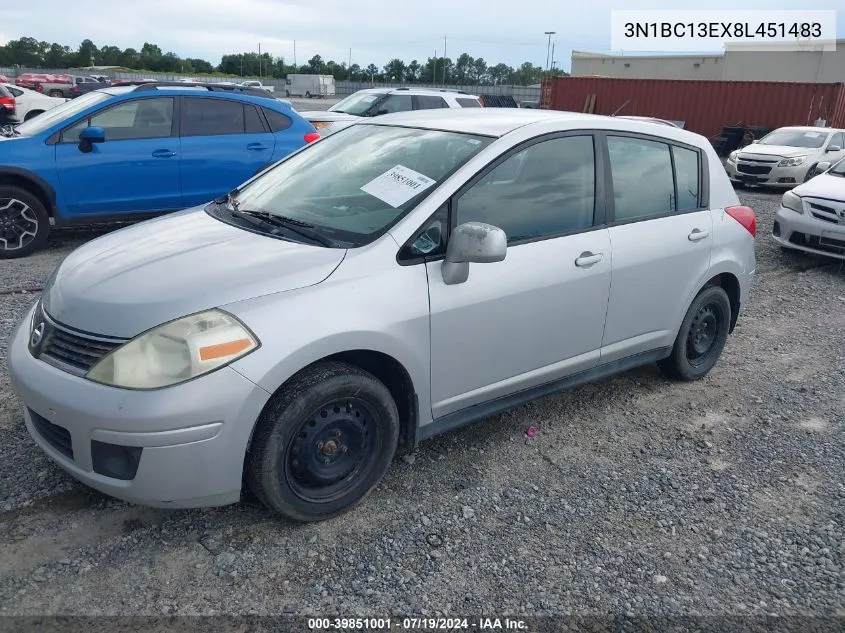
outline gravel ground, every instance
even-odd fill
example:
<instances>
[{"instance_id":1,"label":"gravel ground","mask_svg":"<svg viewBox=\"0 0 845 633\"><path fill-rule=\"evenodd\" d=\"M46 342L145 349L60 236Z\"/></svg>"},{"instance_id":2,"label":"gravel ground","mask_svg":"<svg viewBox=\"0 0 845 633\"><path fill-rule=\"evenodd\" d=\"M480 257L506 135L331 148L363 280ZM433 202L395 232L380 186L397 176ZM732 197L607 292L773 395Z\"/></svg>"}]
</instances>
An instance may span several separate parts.
<instances>
[{"instance_id":1,"label":"gravel ground","mask_svg":"<svg viewBox=\"0 0 845 633\"><path fill-rule=\"evenodd\" d=\"M757 614L845 616L845 491L843 431L845 427L845 267L832 261L782 253L768 238L778 198L776 194L741 192L741 198L758 212L758 276L750 303L715 370L705 380L691 384L671 383L650 366L550 397L426 443L413 455L397 460L377 491L351 513L320 525L292 525L277 519L253 501L218 509L187 511L152 510L111 500L76 483L42 455L26 433L5 369L5 341L12 326L35 300L37 294L0 294L0 597L0 615L77 614L276 614L365 615L506 614L731 615ZM71 249L91 236L90 231L60 231L47 250L27 259L0 263L4 291L38 285ZM531 440L523 434L530 425L539 431Z\"/></svg>"}]
</instances>

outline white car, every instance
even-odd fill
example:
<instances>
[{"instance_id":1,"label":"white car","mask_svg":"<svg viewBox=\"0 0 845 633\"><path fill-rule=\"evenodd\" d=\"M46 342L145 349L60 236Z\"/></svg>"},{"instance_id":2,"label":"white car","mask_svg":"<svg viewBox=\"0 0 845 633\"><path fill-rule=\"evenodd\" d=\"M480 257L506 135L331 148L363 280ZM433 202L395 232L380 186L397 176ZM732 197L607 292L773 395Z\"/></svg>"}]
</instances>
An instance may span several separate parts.
<instances>
[{"instance_id":1,"label":"white car","mask_svg":"<svg viewBox=\"0 0 845 633\"><path fill-rule=\"evenodd\" d=\"M785 127L775 130L764 137L741 149L731 153L726 163L726 170L732 182L736 184L747 184L791 188L808 181L818 173L818 164L822 162L834 163L845 156L845 130L805 126L803 127Z\"/></svg>"},{"instance_id":2,"label":"white car","mask_svg":"<svg viewBox=\"0 0 845 633\"><path fill-rule=\"evenodd\" d=\"M316 111L298 112L318 129L328 128L338 122L359 120L363 117L369 117L398 112L447 108L484 107L478 96L455 90L428 88L377 88L360 90L343 99L325 111Z\"/></svg>"},{"instance_id":3,"label":"white car","mask_svg":"<svg viewBox=\"0 0 845 633\"><path fill-rule=\"evenodd\" d=\"M785 250L798 250L845 260L845 158L831 167L826 161L818 164L823 173L785 193L775 217L772 236Z\"/></svg>"},{"instance_id":4,"label":"white car","mask_svg":"<svg viewBox=\"0 0 845 633\"><path fill-rule=\"evenodd\" d=\"M48 96L35 91L10 84L1 84L14 96L16 104L16 117L21 121L25 121L30 119L45 111L62 104L69 99Z\"/></svg>"}]
</instances>

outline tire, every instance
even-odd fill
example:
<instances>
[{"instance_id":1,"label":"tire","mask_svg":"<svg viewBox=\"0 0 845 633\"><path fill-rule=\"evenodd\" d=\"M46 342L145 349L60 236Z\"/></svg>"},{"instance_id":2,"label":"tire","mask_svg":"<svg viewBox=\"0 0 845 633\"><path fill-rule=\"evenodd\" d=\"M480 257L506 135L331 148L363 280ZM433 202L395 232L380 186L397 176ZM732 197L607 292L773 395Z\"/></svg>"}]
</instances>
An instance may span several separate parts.
<instances>
[{"instance_id":1,"label":"tire","mask_svg":"<svg viewBox=\"0 0 845 633\"><path fill-rule=\"evenodd\" d=\"M44 112L41 110L34 110L27 113L24 118L24 121L28 121L34 117Z\"/></svg>"},{"instance_id":2,"label":"tire","mask_svg":"<svg viewBox=\"0 0 845 633\"><path fill-rule=\"evenodd\" d=\"M285 92L285 96L288 97L290 97L290 93L287 89Z\"/></svg>"},{"instance_id":3,"label":"tire","mask_svg":"<svg viewBox=\"0 0 845 633\"><path fill-rule=\"evenodd\" d=\"M345 363L326 362L315 365L296 376L276 394L259 419L247 457L246 480L250 489L263 503L286 518L301 522L321 521L343 513L359 502L379 483L392 461L399 440L399 417L396 405L387 387L371 374Z\"/></svg>"},{"instance_id":4,"label":"tire","mask_svg":"<svg viewBox=\"0 0 845 633\"><path fill-rule=\"evenodd\" d=\"M310 99L311 98L311 94L308 90L305 95L306 98Z\"/></svg>"},{"instance_id":5,"label":"tire","mask_svg":"<svg viewBox=\"0 0 845 633\"><path fill-rule=\"evenodd\" d=\"M50 90L48 94L48 96L52 97L56 97L63 98L65 97L64 93L60 90Z\"/></svg>"},{"instance_id":6,"label":"tire","mask_svg":"<svg viewBox=\"0 0 845 633\"><path fill-rule=\"evenodd\" d=\"M717 362L725 346L731 321L731 308L729 299L724 289L718 286L706 286L694 299L683 320L670 356L657 364L667 377L678 380L691 381L703 378Z\"/></svg>"},{"instance_id":7,"label":"tire","mask_svg":"<svg viewBox=\"0 0 845 633\"><path fill-rule=\"evenodd\" d=\"M816 175L817 175L817 164L813 164L808 170L805 176L804 181L805 182L807 182L811 179Z\"/></svg>"},{"instance_id":8,"label":"tire","mask_svg":"<svg viewBox=\"0 0 845 633\"><path fill-rule=\"evenodd\" d=\"M49 233L49 216L43 204L31 193L27 190L12 186L0 186L0 259L10 259L24 257L44 247Z\"/></svg>"}]
</instances>

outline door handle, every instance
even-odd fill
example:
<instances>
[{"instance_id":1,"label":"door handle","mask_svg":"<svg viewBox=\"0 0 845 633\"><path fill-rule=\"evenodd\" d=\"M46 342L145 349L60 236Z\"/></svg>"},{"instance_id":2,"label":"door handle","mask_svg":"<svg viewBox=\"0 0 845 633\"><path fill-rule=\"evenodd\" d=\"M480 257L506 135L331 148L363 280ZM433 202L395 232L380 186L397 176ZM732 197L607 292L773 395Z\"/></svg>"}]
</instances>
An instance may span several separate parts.
<instances>
[{"instance_id":1,"label":"door handle","mask_svg":"<svg viewBox=\"0 0 845 633\"><path fill-rule=\"evenodd\" d=\"M158 158L169 158L175 156L175 152L165 149L160 149L152 152L152 156Z\"/></svg>"},{"instance_id":2,"label":"door handle","mask_svg":"<svg viewBox=\"0 0 845 633\"><path fill-rule=\"evenodd\" d=\"M599 262L603 259L603 254L600 253L596 254L588 251L584 251L575 261L575 265L579 267L588 267L593 265Z\"/></svg>"},{"instance_id":3,"label":"door handle","mask_svg":"<svg viewBox=\"0 0 845 633\"><path fill-rule=\"evenodd\" d=\"M692 232L688 235L688 239L693 242L696 242L704 239L709 236L709 231L703 231L696 228L692 230Z\"/></svg>"},{"instance_id":4,"label":"door handle","mask_svg":"<svg viewBox=\"0 0 845 633\"><path fill-rule=\"evenodd\" d=\"M268 149L266 146L260 143L251 143L246 146L246 149L253 151L265 150Z\"/></svg>"}]
</instances>

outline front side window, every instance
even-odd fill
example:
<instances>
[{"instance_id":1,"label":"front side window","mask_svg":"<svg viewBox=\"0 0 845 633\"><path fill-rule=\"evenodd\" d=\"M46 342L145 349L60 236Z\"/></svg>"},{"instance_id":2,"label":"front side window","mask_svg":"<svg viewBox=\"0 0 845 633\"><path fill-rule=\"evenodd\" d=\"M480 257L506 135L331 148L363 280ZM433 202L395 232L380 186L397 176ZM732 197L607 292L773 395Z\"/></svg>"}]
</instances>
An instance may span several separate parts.
<instances>
[{"instance_id":1,"label":"front side window","mask_svg":"<svg viewBox=\"0 0 845 633\"><path fill-rule=\"evenodd\" d=\"M644 139L625 137L608 137L607 141L609 153L614 194L615 220L626 221L675 211L675 189L669 144Z\"/></svg>"},{"instance_id":2,"label":"front side window","mask_svg":"<svg viewBox=\"0 0 845 633\"><path fill-rule=\"evenodd\" d=\"M418 109L428 109L447 108L448 106L443 98L438 96L428 96L420 95L416 97L418 105Z\"/></svg>"},{"instance_id":3,"label":"front side window","mask_svg":"<svg viewBox=\"0 0 845 633\"><path fill-rule=\"evenodd\" d=\"M222 99L193 97L184 97L181 106L181 136L209 136L239 134L244 134L245 130L244 104L240 102Z\"/></svg>"},{"instance_id":4,"label":"front side window","mask_svg":"<svg viewBox=\"0 0 845 633\"><path fill-rule=\"evenodd\" d=\"M382 98L384 93L364 93L361 92L350 95L328 109L329 111L361 116L370 111L373 106Z\"/></svg>"},{"instance_id":5,"label":"front side window","mask_svg":"<svg viewBox=\"0 0 845 633\"><path fill-rule=\"evenodd\" d=\"M845 134L839 133L834 135L828 147L835 146L839 148L840 150L845 149Z\"/></svg>"},{"instance_id":6,"label":"front side window","mask_svg":"<svg viewBox=\"0 0 845 633\"><path fill-rule=\"evenodd\" d=\"M65 130L62 135L62 143L78 143L80 133L88 126L104 128L106 141L130 140L171 137L172 131L174 101L172 97L131 100L98 112Z\"/></svg>"},{"instance_id":7,"label":"front side window","mask_svg":"<svg viewBox=\"0 0 845 633\"><path fill-rule=\"evenodd\" d=\"M449 175L492 141L489 137L431 130L372 125L354 125L330 135L272 168L243 188L236 196L239 210L268 213L310 225L330 238L358 245L366 244L382 234L436 188Z\"/></svg>"},{"instance_id":8,"label":"front side window","mask_svg":"<svg viewBox=\"0 0 845 633\"><path fill-rule=\"evenodd\" d=\"M378 105L378 114L386 114L390 113L408 111L412 110L412 99L410 95L402 95L394 94L388 96L385 100Z\"/></svg>"},{"instance_id":9,"label":"front side window","mask_svg":"<svg viewBox=\"0 0 845 633\"><path fill-rule=\"evenodd\" d=\"M475 221L491 224L506 232L509 243L522 240L549 237L591 227L594 221L595 199L595 150L592 136L573 136L547 140L535 144L509 157L485 175L455 201L456 224Z\"/></svg>"}]
</instances>

